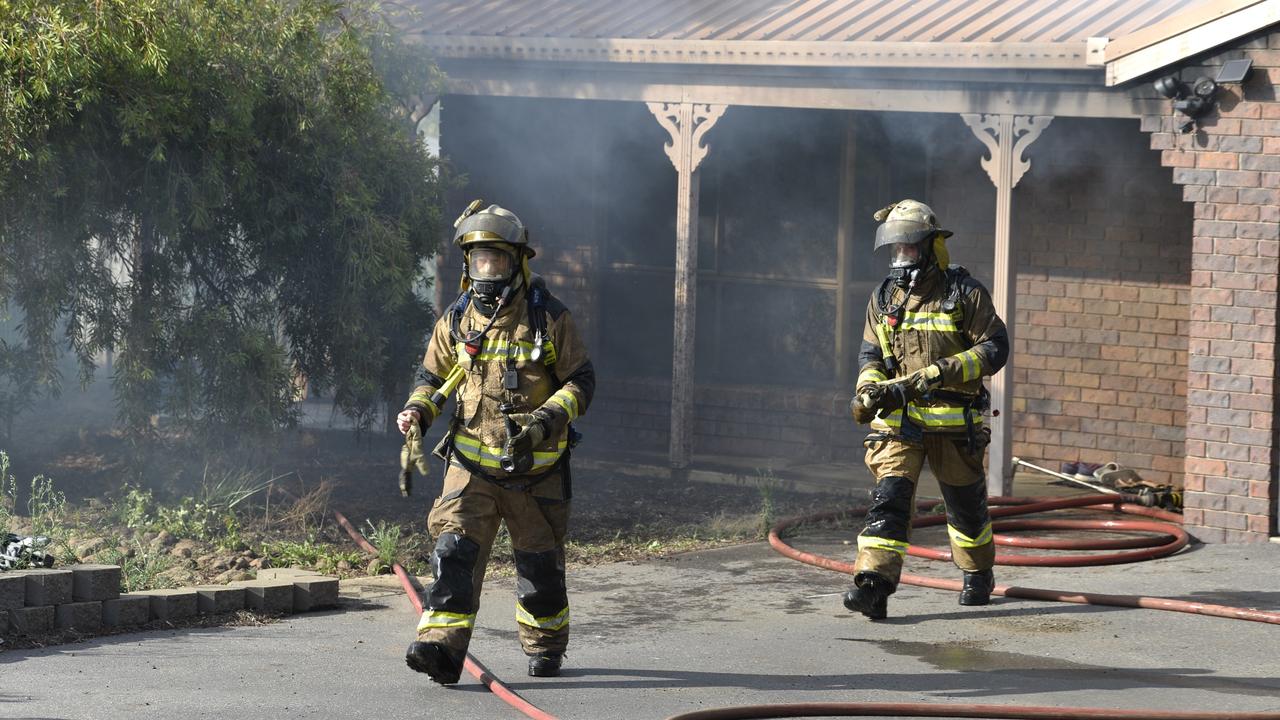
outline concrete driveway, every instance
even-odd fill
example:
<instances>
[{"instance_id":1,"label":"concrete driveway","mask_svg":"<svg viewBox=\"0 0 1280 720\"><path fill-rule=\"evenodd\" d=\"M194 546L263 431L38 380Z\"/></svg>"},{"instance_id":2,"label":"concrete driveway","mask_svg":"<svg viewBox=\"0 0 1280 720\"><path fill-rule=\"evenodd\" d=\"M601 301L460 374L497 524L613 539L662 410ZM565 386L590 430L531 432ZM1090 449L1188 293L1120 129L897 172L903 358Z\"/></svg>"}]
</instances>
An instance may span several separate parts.
<instances>
[{"instance_id":1,"label":"concrete driveway","mask_svg":"<svg viewBox=\"0 0 1280 720\"><path fill-rule=\"evenodd\" d=\"M1280 704L1280 626L1164 612L998 599L986 608L960 608L952 593L904 586L891 600L889 620L873 623L845 611L838 600L848 577L797 564L756 543L650 562L605 565L570 575L574 636L564 678L529 679L516 641L511 578L490 581L471 652L524 697L560 719L659 718L699 708L758 703L838 701L910 701L1095 706L1173 710L1274 711ZM406 668L401 657L416 622L407 600L392 585L346 584L343 610L300 616L263 626L168 631L114 636L40 650L0 652L0 717L94 719L183 718L520 718L468 675L454 688L438 687ZM1196 547L1175 557L1131 565L1072 569L997 568L997 582L1080 591L1154 595L1280 610L1280 545ZM846 533L810 532L793 541L800 548L849 558ZM954 568L912 558L908 571L956 577Z\"/></svg>"}]
</instances>

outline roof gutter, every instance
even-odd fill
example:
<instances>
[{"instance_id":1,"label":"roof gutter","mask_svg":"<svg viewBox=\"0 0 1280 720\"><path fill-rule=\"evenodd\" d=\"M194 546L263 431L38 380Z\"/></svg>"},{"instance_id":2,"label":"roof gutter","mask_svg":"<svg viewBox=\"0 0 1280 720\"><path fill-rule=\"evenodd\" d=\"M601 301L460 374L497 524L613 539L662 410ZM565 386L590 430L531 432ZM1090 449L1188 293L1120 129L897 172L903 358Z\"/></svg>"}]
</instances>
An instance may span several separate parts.
<instances>
[{"instance_id":1,"label":"roof gutter","mask_svg":"<svg viewBox=\"0 0 1280 720\"><path fill-rule=\"evenodd\" d=\"M1088 70L1086 41L1059 43L835 42L813 41L741 41L544 38L422 34L413 38L427 46L437 59L500 59L505 60L706 65L843 67L906 67L910 68L1076 70Z\"/></svg>"}]
</instances>

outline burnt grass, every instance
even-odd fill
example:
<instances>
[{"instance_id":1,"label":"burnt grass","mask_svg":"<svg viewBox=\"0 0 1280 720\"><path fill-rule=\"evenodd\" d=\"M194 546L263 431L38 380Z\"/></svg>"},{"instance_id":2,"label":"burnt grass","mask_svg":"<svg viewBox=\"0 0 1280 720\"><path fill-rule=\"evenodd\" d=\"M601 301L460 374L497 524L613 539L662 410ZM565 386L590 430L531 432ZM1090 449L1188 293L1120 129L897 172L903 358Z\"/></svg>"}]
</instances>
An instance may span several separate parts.
<instances>
[{"instance_id":1,"label":"burnt grass","mask_svg":"<svg viewBox=\"0 0 1280 720\"><path fill-rule=\"evenodd\" d=\"M290 563L266 549L273 546L305 543L329 556L317 569L348 577L385 572L386 568L368 560L332 519L336 509L366 532L371 524L401 528L396 558L413 572L427 575L432 541L426 531L426 516L441 487L444 465L432 457L430 477L415 476L412 495L403 498L398 488L400 439L368 434L361 437L349 430L299 429L283 433L266 446L226 448L217 452L197 450L181 437L162 438L141 450L113 431L71 431L24 447L7 447L18 488L17 509L23 514L32 476L44 474L67 499L64 522L69 525L63 556L75 551L77 560L101 562L152 551L165 557L168 570L155 586L242 579L259 568ZM568 555L570 566L652 558L698 549L762 540L776 520L852 506L852 497L787 491L763 473L757 486L722 485L574 468ZM174 505L201 492L211 476L251 478L268 486L235 508L237 535L229 541L216 527L200 538L150 527L127 527L122 520L123 494L128 486L152 492L157 506ZM509 539L500 531L489 572L500 575L510 572ZM593 449L592 458L608 459L607 451ZM31 529L19 518L12 531Z\"/></svg>"}]
</instances>

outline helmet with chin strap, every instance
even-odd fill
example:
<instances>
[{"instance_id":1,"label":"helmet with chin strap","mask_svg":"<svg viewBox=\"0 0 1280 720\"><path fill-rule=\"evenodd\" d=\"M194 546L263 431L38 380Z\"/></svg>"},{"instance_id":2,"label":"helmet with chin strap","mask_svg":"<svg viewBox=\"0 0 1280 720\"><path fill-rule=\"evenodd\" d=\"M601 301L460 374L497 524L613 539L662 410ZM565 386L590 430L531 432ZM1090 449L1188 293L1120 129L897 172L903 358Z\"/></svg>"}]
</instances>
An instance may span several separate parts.
<instances>
[{"instance_id":1,"label":"helmet with chin strap","mask_svg":"<svg viewBox=\"0 0 1280 720\"><path fill-rule=\"evenodd\" d=\"M527 272L526 260L536 254L529 245L527 229L514 213L495 204L481 209L485 201L477 199L470 204L455 223L454 243L464 252L464 272L463 285L471 288L479 298L491 302L497 300L506 290L517 288Z\"/></svg>"},{"instance_id":2,"label":"helmet with chin strap","mask_svg":"<svg viewBox=\"0 0 1280 720\"><path fill-rule=\"evenodd\" d=\"M893 271L902 273L925 268L932 262L941 262L945 253L945 245L942 241L954 234L940 227L935 214L930 207L916 200L904 199L875 212L874 219L881 224L877 229L873 251L888 246L892 249L891 266Z\"/></svg>"}]
</instances>

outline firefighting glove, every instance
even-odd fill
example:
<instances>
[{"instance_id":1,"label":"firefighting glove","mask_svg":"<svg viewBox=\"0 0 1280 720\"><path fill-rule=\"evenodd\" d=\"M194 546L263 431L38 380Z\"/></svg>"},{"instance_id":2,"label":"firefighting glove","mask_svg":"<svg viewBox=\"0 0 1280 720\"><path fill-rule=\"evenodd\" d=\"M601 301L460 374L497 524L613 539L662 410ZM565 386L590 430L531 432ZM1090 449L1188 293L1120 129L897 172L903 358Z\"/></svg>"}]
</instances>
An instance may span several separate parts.
<instances>
[{"instance_id":1,"label":"firefighting glove","mask_svg":"<svg viewBox=\"0 0 1280 720\"><path fill-rule=\"evenodd\" d=\"M850 407L855 422L859 424L868 424L875 418L875 410L866 405L867 399L864 393L860 393L854 396L851 402Z\"/></svg>"},{"instance_id":2,"label":"firefighting glove","mask_svg":"<svg viewBox=\"0 0 1280 720\"><path fill-rule=\"evenodd\" d=\"M532 453L533 449L541 444L549 434L547 419L540 414L530 413L515 413L507 416L520 427L520 430L509 439L505 449L507 455L518 456Z\"/></svg>"},{"instance_id":3,"label":"firefighting glove","mask_svg":"<svg viewBox=\"0 0 1280 720\"><path fill-rule=\"evenodd\" d=\"M908 395L908 390L904 380L893 380L868 385L863 388L850 404L855 420L860 423L869 423L879 413L887 414L905 406L911 399Z\"/></svg>"},{"instance_id":4,"label":"firefighting glove","mask_svg":"<svg viewBox=\"0 0 1280 720\"><path fill-rule=\"evenodd\" d=\"M908 402L922 397L942 384L942 371L940 366L934 362L927 366L908 375L904 380L902 384L906 393Z\"/></svg>"},{"instance_id":5,"label":"firefighting glove","mask_svg":"<svg viewBox=\"0 0 1280 720\"><path fill-rule=\"evenodd\" d=\"M425 477L429 472L429 466L427 454L424 450L421 426L417 419L410 423L405 435L405 441L400 454L401 471L400 478L400 489L402 496L410 496L412 487L412 472L416 471Z\"/></svg>"}]
</instances>

